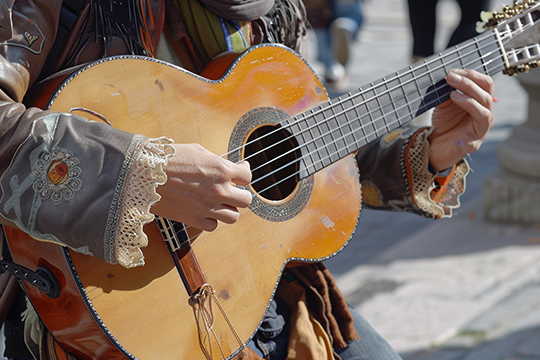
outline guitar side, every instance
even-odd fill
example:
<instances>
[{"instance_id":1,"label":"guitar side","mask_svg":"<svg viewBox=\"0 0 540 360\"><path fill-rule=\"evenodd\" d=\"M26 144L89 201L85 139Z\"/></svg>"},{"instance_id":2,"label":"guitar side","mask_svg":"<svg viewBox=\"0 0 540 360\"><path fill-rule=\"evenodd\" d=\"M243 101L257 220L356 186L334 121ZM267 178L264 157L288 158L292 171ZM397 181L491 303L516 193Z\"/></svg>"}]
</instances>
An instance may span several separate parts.
<instances>
[{"instance_id":1,"label":"guitar side","mask_svg":"<svg viewBox=\"0 0 540 360\"><path fill-rule=\"evenodd\" d=\"M264 114L277 112L294 116L328 99L321 83L304 61L282 46L259 46L241 55L218 80L207 80L166 64L148 59L125 57L103 61L72 76L51 100L50 110L67 112L74 108L84 108L97 113L119 129L152 137L167 136L180 143L199 143L216 154L228 154L233 138L245 141L253 130L265 124ZM214 330L220 344L213 338L206 345L215 356L231 357L248 341L258 327L284 268L291 261L319 261L334 255L346 245L356 227L361 201L359 180L354 156L350 155L303 180L291 194L280 200L268 200L256 193L254 203L258 206L241 210L240 220L234 225L220 224L216 231L202 234L193 242L192 249L208 283L213 289L226 317L213 304ZM97 322L108 338L122 346L129 355L142 359L206 359L199 344L209 340L198 333L197 315L155 223L145 227L150 246L143 250L147 264L143 267L128 270L70 251L73 273L64 274L68 282L79 281L89 305L85 320L98 314ZM83 344L64 328L52 324L40 313L46 324L58 340L67 344L77 343L81 352L87 351L100 359L98 344L90 341ZM36 303L50 300L31 296L33 303L44 312L47 307ZM94 120L101 121L84 111L73 111ZM37 255L36 263L48 263ZM269 109L258 114L257 109Z\"/></svg>"}]
</instances>

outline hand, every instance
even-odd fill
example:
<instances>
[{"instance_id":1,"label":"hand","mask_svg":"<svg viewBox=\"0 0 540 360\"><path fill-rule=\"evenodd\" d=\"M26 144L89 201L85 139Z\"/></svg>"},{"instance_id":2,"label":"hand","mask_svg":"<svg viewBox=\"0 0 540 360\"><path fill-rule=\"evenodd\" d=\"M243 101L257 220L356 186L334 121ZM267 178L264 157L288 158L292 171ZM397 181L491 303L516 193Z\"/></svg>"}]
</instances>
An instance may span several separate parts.
<instances>
[{"instance_id":1,"label":"hand","mask_svg":"<svg viewBox=\"0 0 540 360\"><path fill-rule=\"evenodd\" d=\"M158 187L157 191L163 198L152 207L152 212L156 215L207 231L215 230L219 221L229 224L236 222L240 216L237 208L244 208L250 204L252 197L248 190L238 188L231 183L247 186L251 180L251 173L249 163L244 161L238 164L233 163L214 154L197 144L175 144L176 154L170 158L165 168L168 178L166 183Z\"/></svg>"},{"instance_id":2,"label":"hand","mask_svg":"<svg viewBox=\"0 0 540 360\"><path fill-rule=\"evenodd\" d=\"M435 108L432 118L433 132L429 137L430 145L430 164L435 171L441 171L454 165L468 154L478 150L494 122L493 101L494 82L490 77L471 70L454 69L447 76L447 83L458 91L452 91L449 100Z\"/></svg>"}]
</instances>

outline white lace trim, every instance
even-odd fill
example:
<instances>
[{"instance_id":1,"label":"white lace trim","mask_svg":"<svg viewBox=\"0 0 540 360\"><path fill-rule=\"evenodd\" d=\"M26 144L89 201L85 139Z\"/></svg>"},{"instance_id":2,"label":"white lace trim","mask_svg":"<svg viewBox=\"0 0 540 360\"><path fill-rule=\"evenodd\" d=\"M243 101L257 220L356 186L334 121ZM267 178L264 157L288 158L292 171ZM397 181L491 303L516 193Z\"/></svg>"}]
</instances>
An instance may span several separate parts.
<instances>
[{"instance_id":1,"label":"white lace trim","mask_svg":"<svg viewBox=\"0 0 540 360\"><path fill-rule=\"evenodd\" d=\"M154 215L150 213L150 207L160 199L160 195L156 191L157 186L164 184L167 180L167 176L163 169L167 162L169 157L175 153L175 149L171 145L173 140L164 137L155 139L148 139L142 143L126 183L126 189L116 239L116 259L118 263L127 268L144 265L144 258L141 248L147 246L149 240L143 230L143 226L154 220Z\"/></svg>"},{"instance_id":2,"label":"white lace trim","mask_svg":"<svg viewBox=\"0 0 540 360\"><path fill-rule=\"evenodd\" d=\"M432 191L436 188L435 175L428 170L429 158L429 145L428 137L431 133L431 129L426 129L417 134L409 150L409 162L412 174L411 194L414 201L418 207L435 218L452 217L452 209L460 207L459 197L465 190L465 179L469 169L468 165L466 161L462 161L457 165L451 180L444 195L438 201L434 201L433 196L435 193Z\"/></svg>"}]
</instances>

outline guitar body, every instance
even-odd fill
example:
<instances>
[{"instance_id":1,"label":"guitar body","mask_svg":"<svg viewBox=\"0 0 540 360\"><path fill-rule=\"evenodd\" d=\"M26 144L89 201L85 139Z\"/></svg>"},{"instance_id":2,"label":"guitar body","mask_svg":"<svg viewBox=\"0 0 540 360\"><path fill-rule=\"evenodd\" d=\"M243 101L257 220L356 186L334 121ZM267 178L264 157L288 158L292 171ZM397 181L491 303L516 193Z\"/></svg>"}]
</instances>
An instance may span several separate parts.
<instances>
[{"instance_id":1,"label":"guitar body","mask_svg":"<svg viewBox=\"0 0 540 360\"><path fill-rule=\"evenodd\" d=\"M298 182L282 199L268 199L254 189L254 201L249 209L242 209L239 221L233 225L220 224L217 231L201 233L190 245L207 282L212 287L225 316L214 301L209 309L214 319L212 333L207 333L155 222L146 226L145 231L149 238L149 245L144 251L146 266L128 270L48 243L37 241L17 230L6 229L9 246L15 262L34 270L40 265L54 272L60 286L60 296L53 300L25 283L29 297L48 328L65 349L82 358L99 359L137 358L142 359L206 359L201 343L213 359L234 357L257 330L286 265L293 261L313 262L332 257L345 246L356 228L361 201L361 194L356 163L352 154ZM217 80L210 80L155 60L128 56L103 60L70 76L50 99L48 107L55 111L68 112L74 108L88 109L100 115L96 117L85 111L72 111L93 120L107 119L114 127L150 137L167 136L180 143L199 143L218 155L231 153L233 162L245 156L238 146L245 144L255 129L273 125L286 114L295 115L305 111L328 99L323 86L310 68L296 54L281 46L270 45L257 47L240 55L234 62L214 63L208 76Z\"/></svg>"}]
</instances>

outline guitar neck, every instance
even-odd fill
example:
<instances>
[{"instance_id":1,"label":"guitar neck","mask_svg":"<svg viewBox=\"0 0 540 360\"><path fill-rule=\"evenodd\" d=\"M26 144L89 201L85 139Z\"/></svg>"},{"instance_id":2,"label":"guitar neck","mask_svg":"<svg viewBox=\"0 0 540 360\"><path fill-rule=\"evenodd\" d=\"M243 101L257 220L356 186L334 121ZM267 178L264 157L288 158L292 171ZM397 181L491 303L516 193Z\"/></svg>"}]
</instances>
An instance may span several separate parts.
<instances>
[{"instance_id":1,"label":"guitar neck","mask_svg":"<svg viewBox=\"0 0 540 360\"><path fill-rule=\"evenodd\" d=\"M445 79L450 70L457 68L473 69L484 74L491 75L499 72L505 68L504 62L497 38L493 32L489 31L472 39L380 79L352 92L324 103L291 119L284 120L280 125L294 134L302 151L302 170L301 178L311 175L371 142L404 125L423 113L449 99L452 88L447 84Z\"/></svg>"}]
</instances>

